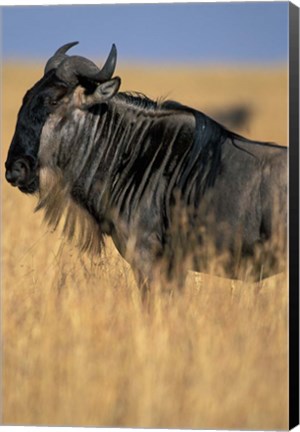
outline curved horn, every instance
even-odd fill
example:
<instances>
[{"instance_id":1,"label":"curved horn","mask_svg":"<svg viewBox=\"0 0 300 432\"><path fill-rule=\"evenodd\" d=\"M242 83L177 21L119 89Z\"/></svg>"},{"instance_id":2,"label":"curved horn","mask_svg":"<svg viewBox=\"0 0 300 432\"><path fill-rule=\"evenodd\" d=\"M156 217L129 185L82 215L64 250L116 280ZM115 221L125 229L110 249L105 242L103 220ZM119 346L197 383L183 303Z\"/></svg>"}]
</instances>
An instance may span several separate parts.
<instances>
[{"instance_id":1,"label":"curved horn","mask_svg":"<svg viewBox=\"0 0 300 432\"><path fill-rule=\"evenodd\" d=\"M114 72L116 64L117 56L117 52L115 44L113 44L111 50L105 63L101 70L91 61L83 57L79 56L65 56L64 60L57 69L56 73L57 77L71 85L76 85L78 82L78 77L83 77L95 82L104 82L109 80L112 76Z\"/></svg>"},{"instance_id":2,"label":"curved horn","mask_svg":"<svg viewBox=\"0 0 300 432\"><path fill-rule=\"evenodd\" d=\"M80 43L77 41L74 42L68 43L59 48L55 53L54 56L64 54L72 47Z\"/></svg>"},{"instance_id":3,"label":"curved horn","mask_svg":"<svg viewBox=\"0 0 300 432\"><path fill-rule=\"evenodd\" d=\"M113 44L107 59L105 63L100 72L100 77L99 81L106 81L110 79L111 79L115 70L117 58L117 50L115 44Z\"/></svg>"},{"instance_id":4,"label":"curved horn","mask_svg":"<svg viewBox=\"0 0 300 432\"><path fill-rule=\"evenodd\" d=\"M79 42L75 41L77 42L74 42L68 43L59 48L52 57L48 60L46 64L44 73L46 74L48 72L52 69L57 69L60 64L67 58L66 52L72 47L78 44Z\"/></svg>"}]
</instances>

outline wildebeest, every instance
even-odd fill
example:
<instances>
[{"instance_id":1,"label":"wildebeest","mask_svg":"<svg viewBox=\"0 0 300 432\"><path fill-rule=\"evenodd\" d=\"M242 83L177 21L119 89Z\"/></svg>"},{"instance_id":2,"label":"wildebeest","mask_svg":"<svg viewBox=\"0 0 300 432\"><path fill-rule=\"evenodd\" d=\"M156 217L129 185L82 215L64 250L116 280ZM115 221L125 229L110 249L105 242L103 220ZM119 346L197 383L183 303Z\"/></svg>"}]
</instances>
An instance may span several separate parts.
<instances>
[{"instance_id":1,"label":"wildebeest","mask_svg":"<svg viewBox=\"0 0 300 432\"><path fill-rule=\"evenodd\" d=\"M158 268L170 280L181 279L187 268L203 271L207 271L209 243L217 256L226 256L225 267L228 277L239 278L239 269L247 258L256 255L255 277L264 277L279 271L280 267L274 251L279 232L285 234L286 224L287 172L287 151L285 147L250 140L230 131L201 112L173 101L156 102L140 94L119 92L121 78L113 76L116 64L117 53L114 44L102 69L86 58L66 55L67 50L78 43L74 42L62 46L46 64L44 75L26 94L19 112L15 131L6 162L6 180L25 193L39 195L37 209L44 209L47 222L55 228L64 215L63 233L70 238L79 232L78 242L83 250L100 252L106 236L111 236L118 251L131 264L144 293Z\"/></svg>"}]
</instances>

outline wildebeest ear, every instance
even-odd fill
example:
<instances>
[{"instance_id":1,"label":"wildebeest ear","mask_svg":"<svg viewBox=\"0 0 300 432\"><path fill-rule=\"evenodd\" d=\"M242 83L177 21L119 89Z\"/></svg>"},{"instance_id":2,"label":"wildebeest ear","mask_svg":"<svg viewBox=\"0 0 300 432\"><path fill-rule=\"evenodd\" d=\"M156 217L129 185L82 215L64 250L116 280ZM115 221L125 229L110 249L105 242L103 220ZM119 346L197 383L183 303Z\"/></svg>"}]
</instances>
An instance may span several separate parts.
<instances>
[{"instance_id":1,"label":"wildebeest ear","mask_svg":"<svg viewBox=\"0 0 300 432\"><path fill-rule=\"evenodd\" d=\"M119 89L121 84L121 79L118 77L116 77L112 79L103 83L99 84L94 92L86 97L86 101L84 103L82 108L87 109L91 108L92 106L97 104L102 103L110 99L117 93Z\"/></svg>"}]
</instances>

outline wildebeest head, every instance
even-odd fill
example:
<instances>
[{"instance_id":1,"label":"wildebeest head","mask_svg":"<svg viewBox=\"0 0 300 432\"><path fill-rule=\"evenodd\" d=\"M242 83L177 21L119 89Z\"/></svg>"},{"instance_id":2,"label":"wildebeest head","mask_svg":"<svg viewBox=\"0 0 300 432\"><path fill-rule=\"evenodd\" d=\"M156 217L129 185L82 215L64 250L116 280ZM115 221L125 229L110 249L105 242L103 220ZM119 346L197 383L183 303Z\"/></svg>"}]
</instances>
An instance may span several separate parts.
<instances>
[{"instance_id":1,"label":"wildebeest head","mask_svg":"<svg viewBox=\"0 0 300 432\"><path fill-rule=\"evenodd\" d=\"M120 84L120 77L112 78L116 65L117 53L115 45L112 46L109 56L101 70L91 61L80 56L67 56L66 51L79 42L73 42L62 46L55 53L47 62L44 75L26 94L19 112L15 131L5 164L7 181L14 186L18 186L22 192L31 193L38 191L39 185L38 172L39 168L38 153L43 126L50 115L59 112L62 117L68 115L68 107L73 96L77 93L77 103L75 108L85 110L110 98L118 91ZM76 88L81 91L75 92Z\"/></svg>"}]
</instances>

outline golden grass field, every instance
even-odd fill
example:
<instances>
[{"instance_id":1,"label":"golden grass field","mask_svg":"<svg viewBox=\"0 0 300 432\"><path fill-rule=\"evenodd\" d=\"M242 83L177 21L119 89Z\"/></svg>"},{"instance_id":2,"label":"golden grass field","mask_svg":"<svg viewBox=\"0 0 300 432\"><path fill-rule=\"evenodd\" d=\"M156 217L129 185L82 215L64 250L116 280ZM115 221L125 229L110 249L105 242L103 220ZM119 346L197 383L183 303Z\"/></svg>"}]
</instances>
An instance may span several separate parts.
<instances>
[{"instance_id":1,"label":"golden grass field","mask_svg":"<svg viewBox=\"0 0 300 432\"><path fill-rule=\"evenodd\" d=\"M58 233L52 233L42 222L42 213L33 213L36 199L25 195L5 183L3 166L14 129L18 110L24 93L42 75L42 67L13 63L4 65L3 75L2 122L2 271L2 424L12 424L149 427L156 428L288 429L287 307L288 303L286 275L271 277L259 284L243 283L195 273L190 273L184 294L170 297L156 293L152 310L146 311L140 301L139 293L127 264L119 257L112 244L108 244L106 255L95 259L80 255L75 247L64 242ZM180 101L208 113L216 109L240 103L248 103L255 111L248 131L238 131L253 138L287 144L287 71L283 68L266 69L252 67L240 69L222 67L166 70L150 67L124 67L118 71L123 80L122 90L140 90L153 98L163 96Z\"/></svg>"}]
</instances>

